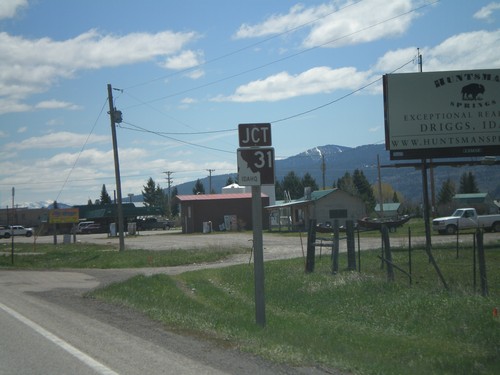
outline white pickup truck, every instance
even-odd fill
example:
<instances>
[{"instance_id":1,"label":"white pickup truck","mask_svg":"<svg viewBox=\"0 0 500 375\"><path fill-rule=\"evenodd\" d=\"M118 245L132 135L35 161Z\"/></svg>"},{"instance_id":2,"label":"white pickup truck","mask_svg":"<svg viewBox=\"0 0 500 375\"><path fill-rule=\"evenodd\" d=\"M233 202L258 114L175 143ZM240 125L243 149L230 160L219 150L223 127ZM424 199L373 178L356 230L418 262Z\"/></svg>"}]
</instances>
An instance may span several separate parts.
<instances>
[{"instance_id":1,"label":"white pickup truck","mask_svg":"<svg viewBox=\"0 0 500 375\"><path fill-rule=\"evenodd\" d=\"M459 229L482 228L488 231L500 232L500 215L477 215L475 208L459 208L451 216L435 218L432 222L434 231L435 229L440 234L455 234Z\"/></svg>"},{"instance_id":2,"label":"white pickup truck","mask_svg":"<svg viewBox=\"0 0 500 375\"><path fill-rule=\"evenodd\" d=\"M10 226L0 227L0 238L10 238L12 234L15 236L22 236L31 237L33 234L33 229L31 228L26 228L20 225L13 225L15 226Z\"/></svg>"}]
</instances>

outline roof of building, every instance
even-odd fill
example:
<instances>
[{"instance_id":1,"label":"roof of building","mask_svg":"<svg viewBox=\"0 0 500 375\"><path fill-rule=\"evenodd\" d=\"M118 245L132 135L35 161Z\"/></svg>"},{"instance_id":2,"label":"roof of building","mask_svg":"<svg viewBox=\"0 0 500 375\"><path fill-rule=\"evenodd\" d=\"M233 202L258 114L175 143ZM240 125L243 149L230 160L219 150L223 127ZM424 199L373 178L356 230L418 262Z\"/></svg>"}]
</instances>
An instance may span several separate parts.
<instances>
[{"instance_id":1,"label":"roof of building","mask_svg":"<svg viewBox=\"0 0 500 375\"><path fill-rule=\"evenodd\" d=\"M400 208L401 204L402 203L383 203L382 207L385 212L394 211L396 211ZM380 211L380 204L377 203L374 210L377 212Z\"/></svg>"},{"instance_id":2,"label":"roof of building","mask_svg":"<svg viewBox=\"0 0 500 375\"><path fill-rule=\"evenodd\" d=\"M467 194L455 194L453 198L454 199L485 199L488 195L488 193L469 193Z\"/></svg>"},{"instance_id":3,"label":"roof of building","mask_svg":"<svg viewBox=\"0 0 500 375\"><path fill-rule=\"evenodd\" d=\"M221 194L208 194L186 195L177 195L175 198L179 200L180 202L197 201L220 200L243 199L252 199L252 193L231 193L229 194L223 193ZM261 193L261 198L268 197L266 194Z\"/></svg>"},{"instance_id":4,"label":"roof of building","mask_svg":"<svg viewBox=\"0 0 500 375\"><path fill-rule=\"evenodd\" d=\"M265 207L268 209L278 208L296 205L306 204L310 202L316 201L323 198L328 195L338 190L340 190L336 188L333 189L319 190L311 192L311 197L307 200L305 196L295 200L287 201L276 201L275 205Z\"/></svg>"}]
</instances>

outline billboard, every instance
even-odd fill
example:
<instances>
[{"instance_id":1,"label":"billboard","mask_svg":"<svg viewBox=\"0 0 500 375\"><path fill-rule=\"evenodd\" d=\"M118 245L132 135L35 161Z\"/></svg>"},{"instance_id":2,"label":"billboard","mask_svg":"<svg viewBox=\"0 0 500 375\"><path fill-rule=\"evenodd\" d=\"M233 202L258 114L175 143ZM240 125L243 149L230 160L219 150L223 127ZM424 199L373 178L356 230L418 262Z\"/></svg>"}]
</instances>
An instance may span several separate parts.
<instances>
[{"instance_id":1,"label":"billboard","mask_svg":"<svg viewBox=\"0 0 500 375\"><path fill-rule=\"evenodd\" d=\"M500 69L450 71L421 73L388 74L383 76L385 132L385 144L392 160L455 157L495 156L500 155Z\"/></svg>"},{"instance_id":2,"label":"billboard","mask_svg":"<svg viewBox=\"0 0 500 375\"><path fill-rule=\"evenodd\" d=\"M49 223L55 224L74 223L78 223L79 219L79 208L67 208L65 209L54 209L49 211Z\"/></svg>"}]
</instances>

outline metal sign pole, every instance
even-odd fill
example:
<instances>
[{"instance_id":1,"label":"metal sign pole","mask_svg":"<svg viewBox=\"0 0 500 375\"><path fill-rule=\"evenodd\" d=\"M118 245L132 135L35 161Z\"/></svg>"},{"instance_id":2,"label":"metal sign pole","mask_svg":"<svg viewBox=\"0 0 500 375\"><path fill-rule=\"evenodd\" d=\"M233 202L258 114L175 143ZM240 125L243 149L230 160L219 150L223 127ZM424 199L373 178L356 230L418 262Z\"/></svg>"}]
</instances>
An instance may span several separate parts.
<instances>
[{"instance_id":1,"label":"metal sign pole","mask_svg":"<svg viewBox=\"0 0 500 375\"><path fill-rule=\"evenodd\" d=\"M252 205L253 227L254 264L255 299L256 319L256 323L262 327L264 327L266 322L265 311L264 279L264 264L263 253L262 212L261 185L256 186L252 186Z\"/></svg>"}]
</instances>

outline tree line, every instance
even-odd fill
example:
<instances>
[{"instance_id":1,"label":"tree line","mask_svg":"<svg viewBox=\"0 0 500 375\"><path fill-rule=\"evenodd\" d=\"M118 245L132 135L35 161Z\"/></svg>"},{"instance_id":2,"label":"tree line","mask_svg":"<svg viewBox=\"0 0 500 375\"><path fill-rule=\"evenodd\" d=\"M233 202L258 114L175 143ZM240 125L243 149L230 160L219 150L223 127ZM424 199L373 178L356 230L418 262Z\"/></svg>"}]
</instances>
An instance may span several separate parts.
<instances>
[{"instance_id":1,"label":"tree line","mask_svg":"<svg viewBox=\"0 0 500 375\"><path fill-rule=\"evenodd\" d=\"M383 183L372 186L367 179L362 170L356 168L352 174L348 172L332 184L332 188L338 188L362 199L366 206L368 214L373 212L377 202L388 203L402 203L403 207L402 213L420 216L420 205L405 201L401 193L394 190L389 184ZM167 216L175 217L179 214L178 205L174 204L173 199L178 193L177 187L173 187L170 194L150 177L145 184L142 191L144 206L149 207L159 207L163 209ZM314 191L319 189L317 182L308 172L301 177L291 170L282 180L275 183L276 200L298 199L304 196L305 188L309 188ZM460 178L458 191L454 182L449 178L443 182L437 196L437 207L448 208L452 202L453 197L457 194L478 193L479 191L473 172L464 172ZM94 203L89 199L88 204L104 205L114 203L103 184L100 196ZM205 194L205 188L201 180L197 179L192 189L193 195ZM239 181L231 176L226 180L226 186Z\"/></svg>"}]
</instances>

